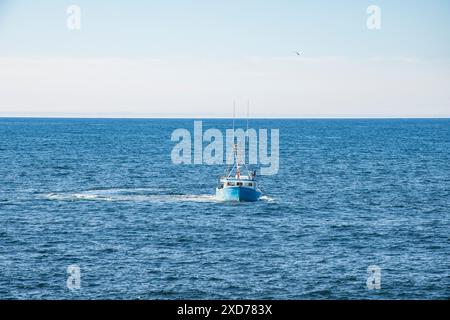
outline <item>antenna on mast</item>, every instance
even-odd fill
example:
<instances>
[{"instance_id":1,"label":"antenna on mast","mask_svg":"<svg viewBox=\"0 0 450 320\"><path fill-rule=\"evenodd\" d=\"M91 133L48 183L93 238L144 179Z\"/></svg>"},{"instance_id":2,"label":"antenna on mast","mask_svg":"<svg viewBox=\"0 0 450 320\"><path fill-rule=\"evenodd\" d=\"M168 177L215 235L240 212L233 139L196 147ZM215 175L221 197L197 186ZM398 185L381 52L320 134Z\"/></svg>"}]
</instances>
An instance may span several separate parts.
<instances>
[{"instance_id":1,"label":"antenna on mast","mask_svg":"<svg viewBox=\"0 0 450 320\"><path fill-rule=\"evenodd\" d=\"M247 104L247 132L248 134L249 124L249 110L250 102L248 99Z\"/></svg>"},{"instance_id":2,"label":"antenna on mast","mask_svg":"<svg viewBox=\"0 0 450 320\"><path fill-rule=\"evenodd\" d=\"M234 137L235 121L236 105L235 99L233 102L233 143L234 141Z\"/></svg>"}]
</instances>

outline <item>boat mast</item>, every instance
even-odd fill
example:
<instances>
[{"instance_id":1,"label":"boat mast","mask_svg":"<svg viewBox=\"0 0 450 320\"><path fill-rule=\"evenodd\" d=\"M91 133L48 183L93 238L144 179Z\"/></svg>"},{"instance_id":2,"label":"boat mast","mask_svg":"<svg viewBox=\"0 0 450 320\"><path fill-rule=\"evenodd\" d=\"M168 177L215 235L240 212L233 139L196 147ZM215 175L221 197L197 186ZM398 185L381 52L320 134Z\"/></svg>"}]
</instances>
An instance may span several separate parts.
<instances>
[{"instance_id":1,"label":"boat mast","mask_svg":"<svg viewBox=\"0 0 450 320\"><path fill-rule=\"evenodd\" d=\"M240 176L240 169L238 153L237 149L237 145L235 139L235 121L236 111L235 104L234 102L233 115L233 144L235 157L236 171L236 175L239 180Z\"/></svg>"},{"instance_id":2,"label":"boat mast","mask_svg":"<svg viewBox=\"0 0 450 320\"><path fill-rule=\"evenodd\" d=\"M247 153L247 144L249 144L249 108L250 102L248 99L247 104L247 118L246 129L245 138L244 157L246 157ZM250 177L249 171L246 165L247 173L247 175ZM248 156L249 162L250 164L250 156ZM244 165L245 163L245 158L244 160Z\"/></svg>"},{"instance_id":3,"label":"boat mast","mask_svg":"<svg viewBox=\"0 0 450 320\"><path fill-rule=\"evenodd\" d=\"M234 138L235 121L235 117L236 107L236 103L234 99L233 104L233 145L235 141Z\"/></svg>"},{"instance_id":4,"label":"boat mast","mask_svg":"<svg viewBox=\"0 0 450 320\"><path fill-rule=\"evenodd\" d=\"M236 106L236 102L237 101L233 100L233 118L232 123L233 135L232 140L233 138L233 149L235 149L235 120ZM233 162L233 166L230 171L230 164L227 165L227 170L226 175L227 179L229 176L230 178L231 172L233 169L235 164ZM235 159L235 152L233 152L233 156Z\"/></svg>"},{"instance_id":5,"label":"boat mast","mask_svg":"<svg viewBox=\"0 0 450 320\"><path fill-rule=\"evenodd\" d=\"M247 104L247 121L245 137L245 149L244 157L247 155L247 145L249 145L249 113L250 102L248 99ZM245 166L245 158L244 160L244 164L247 171L248 178L249 176L250 178L250 172L247 166L246 164ZM250 166L250 155L248 155L249 163L248 163Z\"/></svg>"},{"instance_id":6,"label":"boat mast","mask_svg":"<svg viewBox=\"0 0 450 320\"><path fill-rule=\"evenodd\" d=\"M246 137L246 141L248 137L249 121L249 108L250 102L248 99L247 104L247 129L246 133L247 133L245 137Z\"/></svg>"}]
</instances>

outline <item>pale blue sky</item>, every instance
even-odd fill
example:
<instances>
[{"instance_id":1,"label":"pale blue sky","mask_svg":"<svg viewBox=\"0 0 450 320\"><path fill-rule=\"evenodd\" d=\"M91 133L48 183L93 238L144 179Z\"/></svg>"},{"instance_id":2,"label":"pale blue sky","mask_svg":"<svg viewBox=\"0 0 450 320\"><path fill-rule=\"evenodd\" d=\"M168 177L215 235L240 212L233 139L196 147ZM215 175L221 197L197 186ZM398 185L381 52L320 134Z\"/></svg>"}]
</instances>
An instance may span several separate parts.
<instances>
[{"instance_id":1,"label":"pale blue sky","mask_svg":"<svg viewBox=\"0 0 450 320\"><path fill-rule=\"evenodd\" d=\"M226 113L233 99L254 101L261 115L290 116L397 116L450 115L450 96L443 91L442 83L448 86L450 78L450 0L345 1L241 1L185 1L174 0L168 1L62 1L0 0L0 68L1 99L0 113L54 113L187 114L204 115ZM81 31L71 31L66 28L66 9L71 3L81 7ZM368 30L366 8L372 4L379 5L382 13L382 29L377 31ZM295 57L294 50L302 50L302 57ZM53 98L47 97L52 91L57 93ZM374 94L379 95L378 102L373 100ZM234 77L238 79L239 85L233 82ZM75 88L76 94L67 88ZM285 107L273 107L279 103ZM114 77L123 78L113 82Z\"/></svg>"}]
</instances>

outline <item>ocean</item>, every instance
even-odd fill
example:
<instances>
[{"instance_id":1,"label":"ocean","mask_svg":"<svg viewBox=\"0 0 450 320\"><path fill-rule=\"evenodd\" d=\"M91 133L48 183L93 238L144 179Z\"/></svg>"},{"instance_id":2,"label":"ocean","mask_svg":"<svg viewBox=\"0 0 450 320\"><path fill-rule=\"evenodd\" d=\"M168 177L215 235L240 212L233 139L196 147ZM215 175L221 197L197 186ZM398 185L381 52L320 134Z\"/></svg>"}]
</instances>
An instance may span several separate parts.
<instances>
[{"instance_id":1,"label":"ocean","mask_svg":"<svg viewBox=\"0 0 450 320\"><path fill-rule=\"evenodd\" d=\"M193 129L194 119L70 119L0 118L0 299L450 299L450 119L358 119L250 120L250 128L279 129L279 172L274 175L258 177L264 197L256 203L220 203L214 197L217 178L225 171L226 165L176 165L171 162L171 152L175 144L170 135L177 128ZM224 130L231 127L231 119L204 119L203 127ZM78 287L70 286L73 274L68 273L68 266L77 266ZM373 287L368 270L375 266L379 286ZM245 127L245 120L237 121L237 126Z\"/></svg>"}]
</instances>

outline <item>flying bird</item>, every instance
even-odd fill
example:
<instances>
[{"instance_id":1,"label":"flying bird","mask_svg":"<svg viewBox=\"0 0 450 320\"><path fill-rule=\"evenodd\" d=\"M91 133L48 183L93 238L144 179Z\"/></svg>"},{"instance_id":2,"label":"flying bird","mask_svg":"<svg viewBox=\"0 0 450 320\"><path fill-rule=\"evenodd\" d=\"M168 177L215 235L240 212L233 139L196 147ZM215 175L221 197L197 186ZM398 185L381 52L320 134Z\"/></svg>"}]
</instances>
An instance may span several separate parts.
<instances>
[{"instance_id":1,"label":"flying bird","mask_svg":"<svg viewBox=\"0 0 450 320\"><path fill-rule=\"evenodd\" d=\"M302 54L298 51L295 51L296 55L299 56Z\"/></svg>"}]
</instances>

